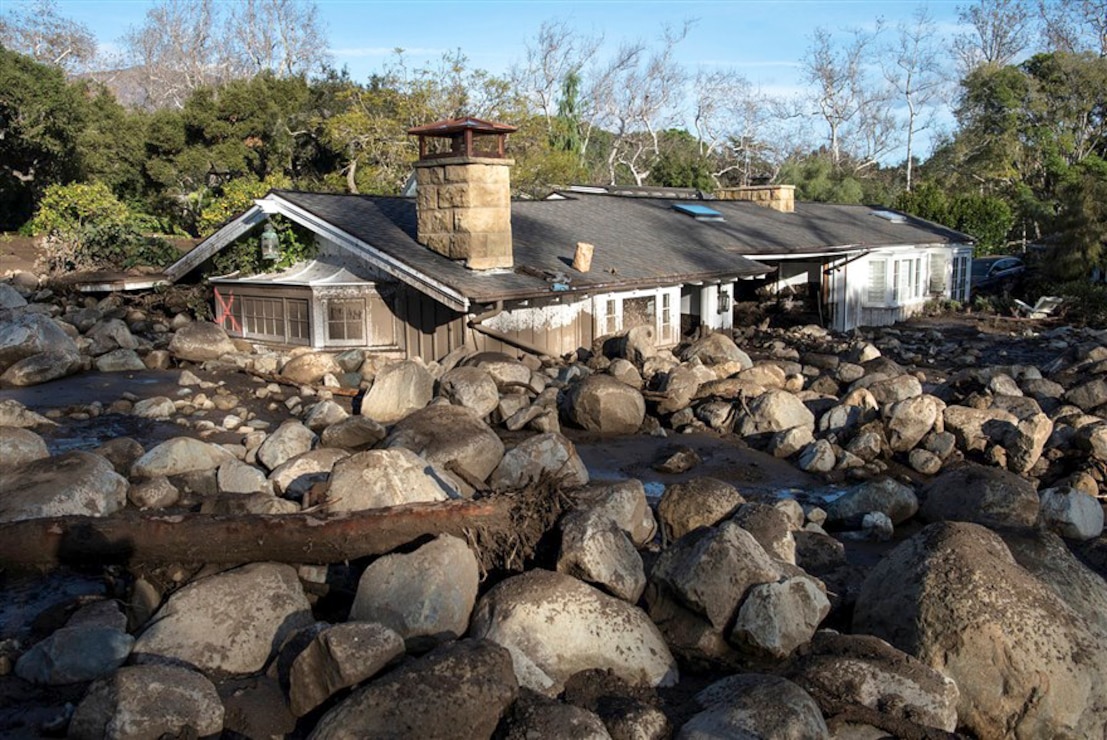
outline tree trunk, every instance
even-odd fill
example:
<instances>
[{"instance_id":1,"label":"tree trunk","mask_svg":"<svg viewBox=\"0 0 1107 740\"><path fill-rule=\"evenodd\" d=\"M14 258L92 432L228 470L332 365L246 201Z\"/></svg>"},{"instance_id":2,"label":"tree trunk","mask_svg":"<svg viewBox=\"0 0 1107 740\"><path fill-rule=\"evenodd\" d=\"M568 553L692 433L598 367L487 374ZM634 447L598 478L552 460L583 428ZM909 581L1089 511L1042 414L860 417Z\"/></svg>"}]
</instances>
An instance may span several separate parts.
<instances>
[{"instance_id":1,"label":"tree trunk","mask_svg":"<svg viewBox=\"0 0 1107 740\"><path fill-rule=\"evenodd\" d=\"M0 568L19 566L196 563L231 564L259 561L326 564L386 553L422 537L449 534L465 538L472 542L508 544L513 551L528 549L516 539L515 519L519 505L526 505L527 496L495 496L474 501L466 500L407 505L331 515L302 514L221 516L193 513L176 515L140 513L120 514L101 518L77 516L37 519L0 524Z\"/></svg>"}]
</instances>

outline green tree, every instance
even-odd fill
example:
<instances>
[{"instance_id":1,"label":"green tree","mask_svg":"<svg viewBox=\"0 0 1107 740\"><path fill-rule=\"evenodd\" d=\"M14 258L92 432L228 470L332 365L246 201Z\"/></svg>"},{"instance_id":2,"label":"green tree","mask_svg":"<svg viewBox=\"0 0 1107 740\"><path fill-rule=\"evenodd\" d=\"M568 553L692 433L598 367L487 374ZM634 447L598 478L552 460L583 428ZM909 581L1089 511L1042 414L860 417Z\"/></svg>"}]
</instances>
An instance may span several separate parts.
<instances>
[{"instance_id":1,"label":"green tree","mask_svg":"<svg viewBox=\"0 0 1107 740\"><path fill-rule=\"evenodd\" d=\"M50 185L74 180L81 174L77 143L85 120L83 100L76 89L66 83L63 72L0 46L0 230L11 230L19 227L31 216L39 199Z\"/></svg>"}]
</instances>

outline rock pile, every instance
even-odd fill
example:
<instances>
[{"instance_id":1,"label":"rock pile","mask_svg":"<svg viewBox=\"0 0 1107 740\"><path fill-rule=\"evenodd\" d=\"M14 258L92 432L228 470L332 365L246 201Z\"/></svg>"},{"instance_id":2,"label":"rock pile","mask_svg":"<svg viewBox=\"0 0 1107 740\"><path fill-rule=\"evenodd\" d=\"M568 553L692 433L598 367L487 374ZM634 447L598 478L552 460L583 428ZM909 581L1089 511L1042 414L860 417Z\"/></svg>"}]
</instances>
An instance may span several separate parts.
<instances>
[{"instance_id":1,"label":"rock pile","mask_svg":"<svg viewBox=\"0 0 1107 740\"><path fill-rule=\"evenodd\" d=\"M1052 353L1042 362L986 364L972 343L899 327L845 338L814 327L712 334L671 350L655 348L641 330L602 339L575 361L457 351L435 363L298 350L282 354L231 340L213 323L155 318L110 299L65 308L43 293L0 293L0 381L19 387L72 373L178 367L178 394L38 415L12 401L0 401L0 523L63 515L112 516L124 509L277 515L302 511L345 512L510 493L554 477L569 504L524 572L481 573L478 543L443 534L344 571L351 588L340 608L318 596L341 570L263 562L160 579L135 571L123 595L125 610L109 599L88 602L48 633L0 642L0 669L33 685L88 685L67 723L71 736L134 738L186 733L331 737L471 737L582 734L598 737L842 737L964 732L980 737L1098 737L1107 732L1107 589L1103 577L1103 500L1107 495L1107 334L1061 327L1034 339ZM736 482L696 475L694 456L666 462L689 474L652 501L639 481L593 482L572 440L577 435L677 434L722 433L824 478L834 497L759 498ZM157 444L117 438L94 450L49 454L46 425L106 413L145 415L180 423L182 434ZM684 672L718 677L677 713L662 697ZM258 381L249 399L220 386L219 375L240 369L293 383ZM856 541L895 542L875 565L846 557ZM236 703L245 694L266 700L263 718ZM333 393L343 387L366 389L354 407ZM260 404L286 418L270 425L251 410ZM1101 559L1096 574L1071 553L1079 549ZM936 357L952 358L949 372L930 367Z\"/></svg>"}]
</instances>

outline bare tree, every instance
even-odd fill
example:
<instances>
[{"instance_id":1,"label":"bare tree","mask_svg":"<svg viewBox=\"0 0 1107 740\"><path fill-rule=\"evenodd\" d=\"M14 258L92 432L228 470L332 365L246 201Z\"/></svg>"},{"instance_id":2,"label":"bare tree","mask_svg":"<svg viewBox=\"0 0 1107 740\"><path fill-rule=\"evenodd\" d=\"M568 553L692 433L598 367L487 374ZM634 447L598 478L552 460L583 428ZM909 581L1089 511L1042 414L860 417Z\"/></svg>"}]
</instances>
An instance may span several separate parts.
<instances>
[{"instance_id":1,"label":"bare tree","mask_svg":"<svg viewBox=\"0 0 1107 740\"><path fill-rule=\"evenodd\" d=\"M904 126L906 141L906 189L909 193L912 188L914 145L915 135L933 124L936 111L931 105L944 95L946 83L942 68L935 24L926 7L921 5L915 12L910 23L899 23L896 36L886 55L882 55L882 67L884 76L906 108L906 121Z\"/></svg>"},{"instance_id":2,"label":"bare tree","mask_svg":"<svg viewBox=\"0 0 1107 740\"><path fill-rule=\"evenodd\" d=\"M320 70L328 60L326 34L315 5L297 0L240 0L232 12L228 29L233 43L232 50L244 74L251 75L263 71L271 71L282 76L304 75Z\"/></svg>"},{"instance_id":3,"label":"bare tree","mask_svg":"<svg viewBox=\"0 0 1107 740\"><path fill-rule=\"evenodd\" d=\"M954 49L965 72L983 64L1002 66L1013 61L1030 46L1035 19L1027 0L979 0L975 5L959 8L958 14L961 25L969 27L967 31L956 35L954 39Z\"/></svg>"},{"instance_id":4,"label":"bare tree","mask_svg":"<svg viewBox=\"0 0 1107 740\"><path fill-rule=\"evenodd\" d=\"M595 56L602 42L602 37L581 36L565 22L557 20L548 20L543 22L535 39L526 44L526 58L524 64L515 66L509 75L513 86L531 98L545 119L548 132L553 131L560 96L567 78L573 74L579 75Z\"/></svg>"},{"instance_id":5,"label":"bare tree","mask_svg":"<svg viewBox=\"0 0 1107 740\"><path fill-rule=\"evenodd\" d=\"M802 62L806 80L813 85L809 95L817 108L816 114L826 123L828 148L835 166L841 164L844 155L843 148L848 143L855 145L857 151L849 152L860 159L859 166L868 166L891 148L889 120L889 99L886 89L871 80L868 71L879 28L874 33L853 29L849 42L839 46L826 28L817 28Z\"/></svg>"},{"instance_id":6,"label":"bare tree","mask_svg":"<svg viewBox=\"0 0 1107 740\"><path fill-rule=\"evenodd\" d=\"M769 146L758 134L768 129L772 113L770 101L744 77L733 70L700 70L697 74L694 82L693 121L699 144L700 154L714 163L711 175L717 184L724 176L736 173L741 184L748 184L753 176L753 168L763 163L769 154Z\"/></svg>"},{"instance_id":7,"label":"bare tree","mask_svg":"<svg viewBox=\"0 0 1107 740\"><path fill-rule=\"evenodd\" d=\"M59 67L71 74L85 71L96 58L97 46L94 36L87 27L61 15L55 0L34 0L21 3L0 18L0 43L39 62Z\"/></svg>"},{"instance_id":8,"label":"bare tree","mask_svg":"<svg viewBox=\"0 0 1107 740\"><path fill-rule=\"evenodd\" d=\"M597 106L597 122L612 133L613 139L607 160L610 183L615 184L618 165L625 166L638 186L642 185L649 175L651 166L660 154L659 133L674 120L687 76L683 67L674 58L675 47L686 37L691 23L686 23L679 29L665 28L660 46L647 55L645 47L639 45L637 53L621 53L617 58L623 65L604 76L605 87L593 86L594 102Z\"/></svg>"},{"instance_id":9,"label":"bare tree","mask_svg":"<svg viewBox=\"0 0 1107 740\"><path fill-rule=\"evenodd\" d=\"M1091 51L1107 57L1107 0L1038 0L1038 8L1042 21L1046 45L1050 49L1074 53L1085 51Z\"/></svg>"}]
</instances>

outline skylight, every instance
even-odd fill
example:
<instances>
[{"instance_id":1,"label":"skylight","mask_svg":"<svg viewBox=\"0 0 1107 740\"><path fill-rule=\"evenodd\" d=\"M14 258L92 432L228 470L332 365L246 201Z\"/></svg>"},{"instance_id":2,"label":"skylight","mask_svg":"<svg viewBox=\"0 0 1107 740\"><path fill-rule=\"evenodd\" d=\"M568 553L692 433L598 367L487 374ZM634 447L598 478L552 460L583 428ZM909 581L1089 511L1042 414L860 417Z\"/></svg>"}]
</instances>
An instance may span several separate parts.
<instances>
[{"instance_id":1,"label":"skylight","mask_svg":"<svg viewBox=\"0 0 1107 740\"><path fill-rule=\"evenodd\" d=\"M893 223L906 223L906 218L903 214L891 211L883 210L878 211L873 211L871 215L881 218Z\"/></svg>"},{"instance_id":2,"label":"skylight","mask_svg":"<svg viewBox=\"0 0 1107 740\"><path fill-rule=\"evenodd\" d=\"M714 209L700 204L688 203L674 203L672 206L674 210L694 218L699 221L724 221L723 215Z\"/></svg>"}]
</instances>

